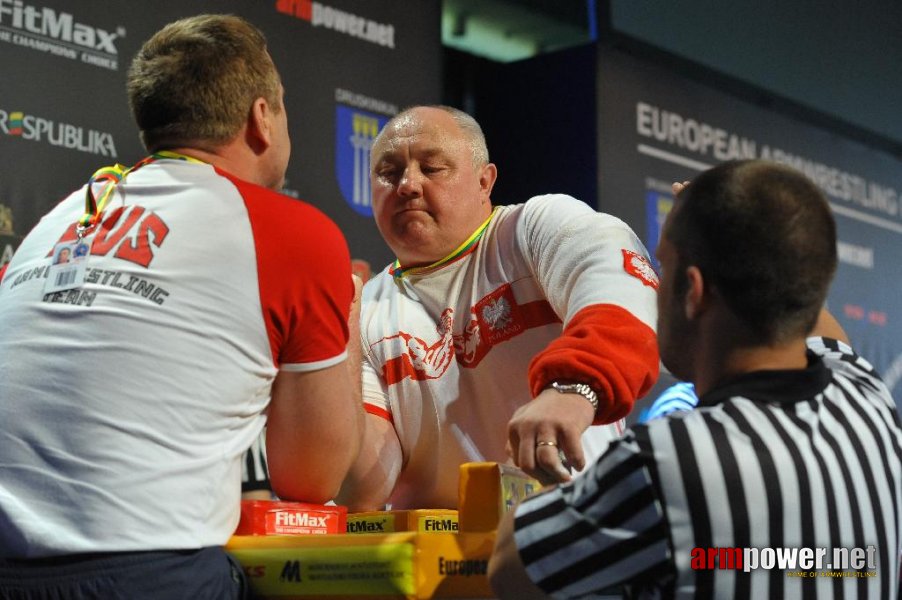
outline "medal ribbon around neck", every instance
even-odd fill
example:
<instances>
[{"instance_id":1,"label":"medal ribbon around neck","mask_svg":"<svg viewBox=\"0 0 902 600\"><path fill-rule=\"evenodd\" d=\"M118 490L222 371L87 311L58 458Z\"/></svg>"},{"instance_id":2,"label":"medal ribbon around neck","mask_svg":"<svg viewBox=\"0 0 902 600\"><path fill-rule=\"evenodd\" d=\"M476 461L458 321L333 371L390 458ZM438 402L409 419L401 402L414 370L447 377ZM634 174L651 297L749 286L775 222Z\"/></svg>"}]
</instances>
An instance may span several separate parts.
<instances>
[{"instance_id":1,"label":"medal ribbon around neck","mask_svg":"<svg viewBox=\"0 0 902 600\"><path fill-rule=\"evenodd\" d=\"M390 272L394 278L399 279L407 275L423 274L461 258L474 250L485 231L498 210L496 206L490 215L469 238L448 255L441 259L428 265L416 267L402 267L396 258L390 269Z\"/></svg>"},{"instance_id":2,"label":"medal ribbon around neck","mask_svg":"<svg viewBox=\"0 0 902 600\"><path fill-rule=\"evenodd\" d=\"M97 224L111 197L117 185L129 174L146 165L161 159L172 159L205 165L204 161L181 154L169 151L159 151L148 156L129 168L121 164L100 168L90 178L87 185L85 203L85 212L78 221L77 230L79 240L89 230ZM93 192L94 183L106 182L96 198Z\"/></svg>"}]
</instances>

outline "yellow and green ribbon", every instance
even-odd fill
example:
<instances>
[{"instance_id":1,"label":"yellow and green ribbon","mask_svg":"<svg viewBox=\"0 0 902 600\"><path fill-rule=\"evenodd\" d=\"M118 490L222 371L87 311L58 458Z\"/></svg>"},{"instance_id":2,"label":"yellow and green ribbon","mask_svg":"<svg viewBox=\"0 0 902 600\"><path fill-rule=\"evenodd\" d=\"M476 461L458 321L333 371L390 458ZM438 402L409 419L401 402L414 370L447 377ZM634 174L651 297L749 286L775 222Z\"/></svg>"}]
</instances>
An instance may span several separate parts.
<instances>
[{"instance_id":1,"label":"yellow and green ribbon","mask_svg":"<svg viewBox=\"0 0 902 600\"><path fill-rule=\"evenodd\" d=\"M127 175L141 167L160 159L170 159L181 160L193 163L204 164L204 161L178 153L163 150L146 157L130 168L118 163L114 165L100 168L92 175L87 184L85 204L85 212L79 220L77 229L82 235L99 221L116 187ZM93 191L94 184L106 182L96 198Z\"/></svg>"},{"instance_id":2,"label":"yellow and green ribbon","mask_svg":"<svg viewBox=\"0 0 902 600\"><path fill-rule=\"evenodd\" d=\"M400 279L407 275L422 274L439 268L449 263L459 259L473 251L484 234L497 211L499 207L496 207L489 216L470 237L448 255L441 259L428 265L422 266L402 267L397 259L393 263L389 270L393 277Z\"/></svg>"}]
</instances>

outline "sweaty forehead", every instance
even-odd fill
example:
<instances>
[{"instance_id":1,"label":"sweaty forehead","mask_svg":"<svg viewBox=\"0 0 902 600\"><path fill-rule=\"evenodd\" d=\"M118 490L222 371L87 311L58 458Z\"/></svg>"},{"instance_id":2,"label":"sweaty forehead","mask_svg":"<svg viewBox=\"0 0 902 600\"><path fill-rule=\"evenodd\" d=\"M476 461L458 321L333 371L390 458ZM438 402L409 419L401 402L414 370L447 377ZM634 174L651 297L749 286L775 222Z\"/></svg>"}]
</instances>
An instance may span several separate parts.
<instances>
[{"instance_id":1,"label":"sweaty forehead","mask_svg":"<svg viewBox=\"0 0 902 600\"><path fill-rule=\"evenodd\" d=\"M449 115L430 115L427 119L415 114L407 114L396 119L386 130L381 133L373 150L373 157L412 153L430 155L454 153L467 142L457 125Z\"/></svg>"}]
</instances>

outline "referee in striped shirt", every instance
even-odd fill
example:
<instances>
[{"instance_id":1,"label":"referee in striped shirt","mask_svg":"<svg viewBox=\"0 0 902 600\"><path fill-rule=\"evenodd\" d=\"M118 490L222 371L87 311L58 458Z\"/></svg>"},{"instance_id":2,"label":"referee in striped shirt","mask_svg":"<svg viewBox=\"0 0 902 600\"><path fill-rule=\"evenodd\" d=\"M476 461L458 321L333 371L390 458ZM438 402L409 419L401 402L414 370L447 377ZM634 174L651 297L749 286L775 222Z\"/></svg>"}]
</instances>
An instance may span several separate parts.
<instances>
[{"instance_id":1,"label":"referee in striped shirt","mask_svg":"<svg viewBox=\"0 0 902 600\"><path fill-rule=\"evenodd\" d=\"M836 266L835 225L825 198L812 182L792 169L762 160L726 163L701 174L687 186L675 185L677 198L657 250L661 265L658 335L662 360L675 376L694 383L700 400L697 410L670 415L633 428L589 469L587 475L525 501L502 523L490 569L492 583L500 598L591 598L613 593L633 597L690 598L897 599L900 580L900 505L902 501L902 434L893 398L875 370L845 343L839 326L821 309Z\"/></svg>"}]
</instances>

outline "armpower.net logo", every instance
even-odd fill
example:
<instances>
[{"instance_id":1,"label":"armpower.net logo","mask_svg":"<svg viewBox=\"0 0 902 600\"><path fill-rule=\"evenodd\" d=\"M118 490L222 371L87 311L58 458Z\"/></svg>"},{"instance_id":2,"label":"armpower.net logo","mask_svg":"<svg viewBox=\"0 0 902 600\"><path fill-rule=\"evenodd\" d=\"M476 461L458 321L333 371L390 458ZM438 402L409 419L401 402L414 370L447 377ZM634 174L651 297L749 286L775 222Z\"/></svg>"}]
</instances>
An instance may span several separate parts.
<instances>
[{"instance_id":1,"label":"armpower.net logo","mask_svg":"<svg viewBox=\"0 0 902 600\"><path fill-rule=\"evenodd\" d=\"M719 569L740 570L746 573L757 570L784 570L789 577L877 577L877 550L874 545L866 548L779 548L697 547L692 549L690 565L693 570L712 570Z\"/></svg>"},{"instance_id":2,"label":"armpower.net logo","mask_svg":"<svg viewBox=\"0 0 902 600\"><path fill-rule=\"evenodd\" d=\"M341 10L310 0L277 0L275 6L276 11L310 23L313 27L320 27L353 37L378 45L395 49L395 28L393 24L382 23Z\"/></svg>"}]
</instances>

